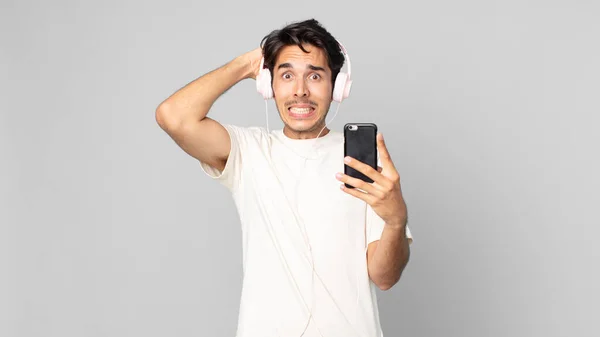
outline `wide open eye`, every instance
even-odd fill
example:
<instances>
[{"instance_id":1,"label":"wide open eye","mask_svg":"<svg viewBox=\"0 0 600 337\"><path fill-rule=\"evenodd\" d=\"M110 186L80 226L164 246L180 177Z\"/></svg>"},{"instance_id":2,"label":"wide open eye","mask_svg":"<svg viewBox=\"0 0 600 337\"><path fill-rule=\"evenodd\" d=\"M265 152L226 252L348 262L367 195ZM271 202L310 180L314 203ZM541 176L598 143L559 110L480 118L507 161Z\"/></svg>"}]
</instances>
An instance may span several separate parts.
<instances>
[{"instance_id":1,"label":"wide open eye","mask_svg":"<svg viewBox=\"0 0 600 337\"><path fill-rule=\"evenodd\" d=\"M317 80L321 78L321 76L319 74L315 73L314 73L310 75L310 79L315 80Z\"/></svg>"}]
</instances>

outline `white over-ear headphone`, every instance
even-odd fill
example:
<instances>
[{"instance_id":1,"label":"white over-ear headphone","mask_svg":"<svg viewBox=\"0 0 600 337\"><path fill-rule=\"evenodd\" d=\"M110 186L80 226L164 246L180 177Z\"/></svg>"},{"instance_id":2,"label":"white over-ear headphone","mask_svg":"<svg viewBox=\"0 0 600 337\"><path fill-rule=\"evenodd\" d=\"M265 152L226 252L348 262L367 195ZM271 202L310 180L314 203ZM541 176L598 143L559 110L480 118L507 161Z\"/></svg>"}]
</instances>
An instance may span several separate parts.
<instances>
[{"instance_id":1,"label":"white over-ear headphone","mask_svg":"<svg viewBox=\"0 0 600 337\"><path fill-rule=\"evenodd\" d=\"M333 100L337 102L341 102L349 96L352 83L351 74L351 65L349 56L345 48L340 42L336 40L341 49L347 64L348 73L339 71L335 81L333 93ZM257 91L263 96L265 100L273 98L273 92L271 82L271 74L268 68L264 68L264 56L260 63L260 70L256 80Z\"/></svg>"}]
</instances>

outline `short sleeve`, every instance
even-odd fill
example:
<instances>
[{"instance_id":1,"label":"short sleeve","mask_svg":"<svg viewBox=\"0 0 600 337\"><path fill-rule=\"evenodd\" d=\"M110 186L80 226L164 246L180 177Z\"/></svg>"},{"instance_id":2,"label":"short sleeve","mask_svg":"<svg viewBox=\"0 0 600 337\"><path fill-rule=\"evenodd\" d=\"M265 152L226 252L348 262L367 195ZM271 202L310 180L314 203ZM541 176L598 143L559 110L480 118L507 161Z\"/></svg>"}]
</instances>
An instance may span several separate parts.
<instances>
[{"instance_id":1,"label":"short sleeve","mask_svg":"<svg viewBox=\"0 0 600 337\"><path fill-rule=\"evenodd\" d=\"M244 128L228 124L223 124L223 127L227 130L230 140L231 147L226 164L223 170L221 171L211 166L205 162L200 162L201 170L211 178L219 182L232 192L239 186L242 173L242 154L248 145L248 137L246 137Z\"/></svg>"}]
</instances>

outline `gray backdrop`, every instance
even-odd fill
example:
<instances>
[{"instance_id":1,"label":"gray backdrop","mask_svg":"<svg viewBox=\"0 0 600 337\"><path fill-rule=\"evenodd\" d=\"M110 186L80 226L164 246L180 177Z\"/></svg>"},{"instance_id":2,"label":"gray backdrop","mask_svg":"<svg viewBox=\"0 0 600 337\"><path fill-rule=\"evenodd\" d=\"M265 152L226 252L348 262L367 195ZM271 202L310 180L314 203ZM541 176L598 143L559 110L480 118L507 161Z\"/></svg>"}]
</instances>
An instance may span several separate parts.
<instances>
[{"instance_id":1,"label":"gray backdrop","mask_svg":"<svg viewBox=\"0 0 600 337\"><path fill-rule=\"evenodd\" d=\"M241 281L241 238L235 206L225 189L203 175L196 161L181 151L155 123L154 111L163 99L193 79L258 46L263 35L290 22L315 17L347 47L351 57L354 82L351 95L331 125L337 131L347 122L365 121L378 123L402 177L414 239L411 260L400 282L391 291L379 292L383 328L387 336L600 336L599 292L598 203L599 180L600 5L595 1L448 1L290 2L165 1L21 2L4 0L1 5L0 120L0 336L234 336ZM230 124L266 126L264 104L251 79L238 84L217 101L209 116ZM269 111L271 127L282 127L271 101Z\"/></svg>"}]
</instances>

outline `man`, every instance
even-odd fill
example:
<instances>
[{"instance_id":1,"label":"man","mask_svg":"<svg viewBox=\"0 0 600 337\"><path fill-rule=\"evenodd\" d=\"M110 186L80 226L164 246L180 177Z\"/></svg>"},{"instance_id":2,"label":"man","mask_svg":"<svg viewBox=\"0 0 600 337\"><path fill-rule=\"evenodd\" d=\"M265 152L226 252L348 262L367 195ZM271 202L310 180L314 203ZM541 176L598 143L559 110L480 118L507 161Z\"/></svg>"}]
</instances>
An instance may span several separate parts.
<instances>
[{"instance_id":1,"label":"man","mask_svg":"<svg viewBox=\"0 0 600 337\"><path fill-rule=\"evenodd\" d=\"M264 37L259 48L240 55L225 65L206 74L185 86L162 102L156 112L157 122L183 150L198 160L203 171L231 191L241 220L243 243L243 283L237 331L237 337L300 336L361 336L382 337L375 288L387 290L397 283L409 259L409 247L412 237L407 226L407 210L401 191L398 175L380 134L377 143L381 166L375 170L355 160L343 161L343 134L326 129L325 119L331 103L335 80L344 63L344 57L335 38L314 19L291 24ZM271 85L275 102L284 126L282 130L269 131L258 127L242 127L220 123L208 117L207 113L217 98L238 82L258 76L263 55L265 67L272 73ZM374 184L369 184L343 175L345 164L373 178ZM345 182L359 189L341 188Z\"/></svg>"}]
</instances>

